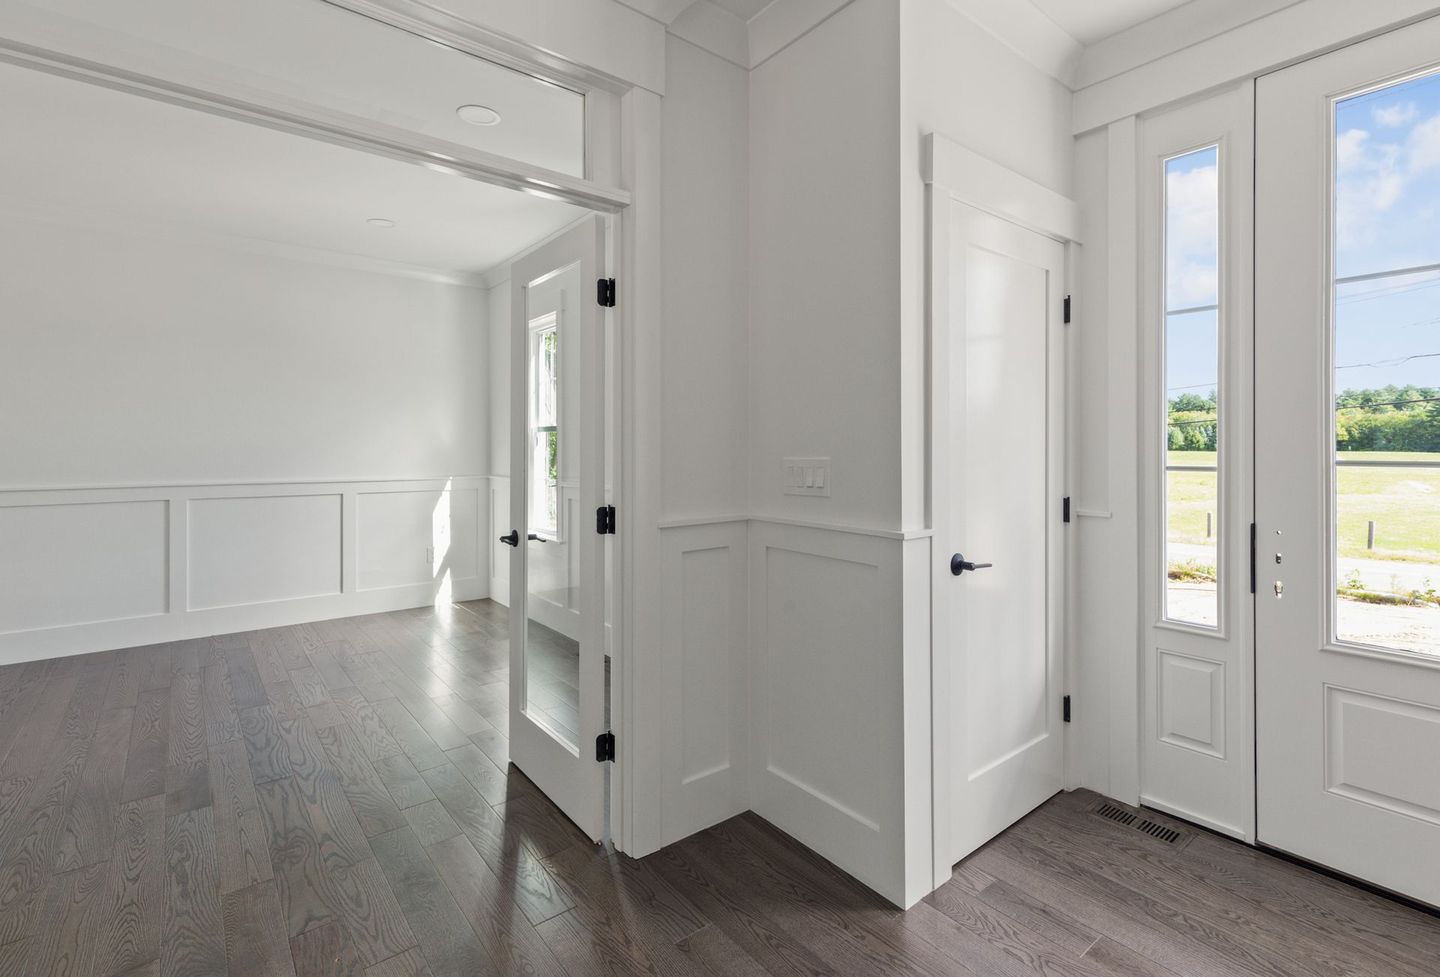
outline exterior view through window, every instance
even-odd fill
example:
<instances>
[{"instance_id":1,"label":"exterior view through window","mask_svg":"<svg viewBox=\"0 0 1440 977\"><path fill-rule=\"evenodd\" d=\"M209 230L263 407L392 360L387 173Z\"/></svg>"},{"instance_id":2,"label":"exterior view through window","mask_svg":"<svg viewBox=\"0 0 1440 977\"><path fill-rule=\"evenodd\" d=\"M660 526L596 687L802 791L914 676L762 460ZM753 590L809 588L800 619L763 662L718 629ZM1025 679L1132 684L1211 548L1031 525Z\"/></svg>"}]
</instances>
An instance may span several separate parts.
<instances>
[{"instance_id":1,"label":"exterior view through window","mask_svg":"<svg viewBox=\"0 0 1440 977\"><path fill-rule=\"evenodd\" d=\"M558 488L558 420L559 415L558 340L556 315L550 314L531 324L531 343L530 360L533 373L532 432L530 483L531 500L530 525L532 531L554 538L559 535Z\"/></svg>"},{"instance_id":2,"label":"exterior view through window","mask_svg":"<svg viewBox=\"0 0 1440 977\"><path fill-rule=\"evenodd\" d=\"M1221 529L1219 505L1219 218L1218 147L1211 146L1169 159L1164 163L1164 361L1166 426L1164 615L1167 620L1213 628L1219 624L1217 540Z\"/></svg>"},{"instance_id":3,"label":"exterior view through window","mask_svg":"<svg viewBox=\"0 0 1440 977\"><path fill-rule=\"evenodd\" d=\"M1336 637L1341 641L1440 655L1440 76L1432 74L1339 100L1335 106L1333 353L1334 434L1335 438L1333 559L1336 570Z\"/></svg>"}]
</instances>

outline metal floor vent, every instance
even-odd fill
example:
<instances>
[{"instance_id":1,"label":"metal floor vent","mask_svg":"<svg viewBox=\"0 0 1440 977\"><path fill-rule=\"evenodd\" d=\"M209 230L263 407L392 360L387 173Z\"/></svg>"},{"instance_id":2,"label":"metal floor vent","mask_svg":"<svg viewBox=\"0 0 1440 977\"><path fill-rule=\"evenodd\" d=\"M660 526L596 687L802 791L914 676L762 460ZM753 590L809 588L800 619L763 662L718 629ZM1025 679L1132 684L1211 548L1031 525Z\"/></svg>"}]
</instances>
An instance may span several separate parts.
<instances>
[{"instance_id":1,"label":"metal floor vent","mask_svg":"<svg viewBox=\"0 0 1440 977\"><path fill-rule=\"evenodd\" d=\"M1109 802L1105 802L1093 810L1096 815L1134 829L1169 844L1174 844L1183 837L1182 832L1146 818L1142 818L1134 812Z\"/></svg>"},{"instance_id":2,"label":"metal floor vent","mask_svg":"<svg viewBox=\"0 0 1440 977\"><path fill-rule=\"evenodd\" d=\"M1137 819L1136 815L1110 803L1106 802L1099 807L1095 813L1102 817L1119 823L1128 826L1134 825Z\"/></svg>"},{"instance_id":3,"label":"metal floor vent","mask_svg":"<svg viewBox=\"0 0 1440 977\"><path fill-rule=\"evenodd\" d=\"M1136 829L1151 836L1170 844L1175 843L1181 836L1178 831L1152 821L1145 818L1135 825Z\"/></svg>"}]
</instances>

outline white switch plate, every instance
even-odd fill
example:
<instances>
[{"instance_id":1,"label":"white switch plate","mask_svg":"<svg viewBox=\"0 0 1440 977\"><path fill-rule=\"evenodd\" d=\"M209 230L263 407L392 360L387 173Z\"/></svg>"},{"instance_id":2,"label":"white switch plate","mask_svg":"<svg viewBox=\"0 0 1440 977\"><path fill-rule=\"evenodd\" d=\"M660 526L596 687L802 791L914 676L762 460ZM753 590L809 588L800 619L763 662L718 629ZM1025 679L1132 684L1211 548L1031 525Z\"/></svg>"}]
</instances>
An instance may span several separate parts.
<instances>
[{"instance_id":1,"label":"white switch plate","mask_svg":"<svg viewBox=\"0 0 1440 977\"><path fill-rule=\"evenodd\" d=\"M788 457L783 459L782 468L782 483L784 487L784 494L817 497L829 497L831 493L831 482L830 459L813 457Z\"/></svg>"}]
</instances>

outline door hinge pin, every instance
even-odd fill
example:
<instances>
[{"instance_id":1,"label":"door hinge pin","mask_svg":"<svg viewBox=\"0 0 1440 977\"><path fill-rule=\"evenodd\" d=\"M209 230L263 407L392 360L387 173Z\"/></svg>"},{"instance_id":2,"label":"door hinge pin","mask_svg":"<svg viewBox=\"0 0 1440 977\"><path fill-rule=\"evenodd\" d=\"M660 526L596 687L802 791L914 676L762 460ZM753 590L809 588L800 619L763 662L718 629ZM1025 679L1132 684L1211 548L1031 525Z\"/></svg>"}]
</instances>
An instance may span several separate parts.
<instances>
[{"instance_id":1,"label":"door hinge pin","mask_svg":"<svg viewBox=\"0 0 1440 977\"><path fill-rule=\"evenodd\" d=\"M1065 523L1071 523L1071 498L1067 496L1062 501L1062 521Z\"/></svg>"},{"instance_id":2,"label":"door hinge pin","mask_svg":"<svg viewBox=\"0 0 1440 977\"><path fill-rule=\"evenodd\" d=\"M1063 722L1067 723L1071 722L1072 709L1071 704L1071 696L1067 694L1062 698L1062 706Z\"/></svg>"},{"instance_id":3,"label":"door hinge pin","mask_svg":"<svg viewBox=\"0 0 1440 977\"><path fill-rule=\"evenodd\" d=\"M1063 301L1063 320L1064 324L1070 324L1072 316L1072 303L1071 296L1067 295Z\"/></svg>"}]
</instances>

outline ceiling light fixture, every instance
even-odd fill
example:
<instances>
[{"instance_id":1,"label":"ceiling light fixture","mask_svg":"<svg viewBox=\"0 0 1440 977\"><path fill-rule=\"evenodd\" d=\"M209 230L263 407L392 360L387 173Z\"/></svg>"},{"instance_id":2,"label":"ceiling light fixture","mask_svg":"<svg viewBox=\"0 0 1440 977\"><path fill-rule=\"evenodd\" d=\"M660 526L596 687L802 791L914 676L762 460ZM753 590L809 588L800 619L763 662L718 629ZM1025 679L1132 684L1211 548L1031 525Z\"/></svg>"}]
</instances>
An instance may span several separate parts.
<instances>
[{"instance_id":1,"label":"ceiling light fixture","mask_svg":"<svg viewBox=\"0 0 1440 977\"><path fill-rule=\"evenodd\" d=\"M386 218L375 217L367 219L367 224L377 227L384 228L391 228L395 226L395 221Z\"/></svg>"},{"instance_id":2,"label":"ceiling light fixture","mask_svg":"<svg viewBox=\"0 0 1440 977\"><path fill-rule=\"evenodd\" d=\"M501 117L500 113L492 108L477 104L467 104L459 107L456 111L461 120L473 125L482 126L493 126L499 124Z\"/></svg>"}]
</instances>

